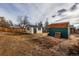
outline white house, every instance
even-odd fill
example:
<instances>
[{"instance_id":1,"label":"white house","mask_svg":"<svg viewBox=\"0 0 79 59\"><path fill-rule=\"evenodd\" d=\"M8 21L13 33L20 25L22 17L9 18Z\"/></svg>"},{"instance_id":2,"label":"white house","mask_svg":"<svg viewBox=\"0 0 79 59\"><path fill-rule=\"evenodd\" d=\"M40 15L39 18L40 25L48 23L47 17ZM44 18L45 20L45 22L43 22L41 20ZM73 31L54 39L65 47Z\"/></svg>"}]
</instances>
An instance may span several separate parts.
<instances>
[{"instance_id":1,"label":"white house","mask_svg":"<svg viewBox=\"0 0 79 59\"><path fill-rule=\"evenodd\" d=\"M26 26L26 31L27 33L36 34L42 34L43 32L43 28L41 27L36 26L32 25L31 25L27 27Z\"/></svg>"},{"instance_id":2,"label":"white house","mask_svg":"<svg viewBox=\"0 0 79 59\"><path fill-rule=\"evenodd\" d=\"M42 27L40 28L36 28L36 32L39 34L43 33L43 28Z\"/></svg>"}]
</instances>

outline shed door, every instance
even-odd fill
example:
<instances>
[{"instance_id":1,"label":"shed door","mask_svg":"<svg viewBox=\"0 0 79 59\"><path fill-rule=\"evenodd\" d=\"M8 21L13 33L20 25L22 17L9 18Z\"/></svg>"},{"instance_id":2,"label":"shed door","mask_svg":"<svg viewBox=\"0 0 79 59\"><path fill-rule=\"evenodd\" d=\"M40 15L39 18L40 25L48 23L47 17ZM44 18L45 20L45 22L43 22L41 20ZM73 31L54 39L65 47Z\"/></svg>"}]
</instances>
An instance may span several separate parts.
<instances>
[{"instance_id":1,"label":"shed door","mask_svg":"<svg viewBox=\"0 0 79 59\"><path fill-rule=\"evenodd\" d=\"M55 32L55 38L61 38L61 32Z\"/></svg>"}]
</instances>

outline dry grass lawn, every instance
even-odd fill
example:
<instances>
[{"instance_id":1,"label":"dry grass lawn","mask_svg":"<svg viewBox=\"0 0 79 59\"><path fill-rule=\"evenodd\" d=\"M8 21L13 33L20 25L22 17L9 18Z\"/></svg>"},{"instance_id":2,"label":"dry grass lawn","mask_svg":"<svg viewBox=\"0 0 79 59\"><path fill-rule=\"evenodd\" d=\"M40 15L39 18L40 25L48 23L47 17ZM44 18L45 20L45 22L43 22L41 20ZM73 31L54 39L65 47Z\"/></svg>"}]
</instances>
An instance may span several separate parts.
<instances>
[{"instance_id":1,"label":"dry grass lawn","mask_svg":"<svg viewBox=\"0 0 79 59\"><path fill-rule=\"evenodd\" d=\"M69 40L63 40L48 36L44 37L41 37L37 35L25 34L10 34L12 33L8 34L4 33L0 33L0 55L5 56L53 56L57 55L55 56L60 55L79 55L78 53L78 49L77 48L79 48L78 41L78 40L77 38L76 41L74 36L74 40L72 40L71 36ZM74 47L78 47L75 49L74 48ZM76 52L73 52L74 51Z\"/></svg>"}]
</instances>

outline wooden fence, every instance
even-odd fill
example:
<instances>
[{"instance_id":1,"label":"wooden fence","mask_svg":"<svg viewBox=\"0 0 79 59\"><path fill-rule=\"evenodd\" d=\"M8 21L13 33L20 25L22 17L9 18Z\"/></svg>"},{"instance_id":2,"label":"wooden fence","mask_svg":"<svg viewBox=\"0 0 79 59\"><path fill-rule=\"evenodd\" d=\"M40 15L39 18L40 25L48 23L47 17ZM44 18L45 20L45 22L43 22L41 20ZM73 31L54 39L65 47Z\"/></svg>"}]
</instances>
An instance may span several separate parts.
<instances>
[{"instance_id":1,"label":"wooden fence","mask_svg":"<svg viewBox=\"0 0 79 59\"><path fill-rule=\"evenodd\" d=\"M22 28L8 28L0 27L0 32L14 32L12 33L19 32L26 32L26 29Z\"/></svg>"}]
</instances>

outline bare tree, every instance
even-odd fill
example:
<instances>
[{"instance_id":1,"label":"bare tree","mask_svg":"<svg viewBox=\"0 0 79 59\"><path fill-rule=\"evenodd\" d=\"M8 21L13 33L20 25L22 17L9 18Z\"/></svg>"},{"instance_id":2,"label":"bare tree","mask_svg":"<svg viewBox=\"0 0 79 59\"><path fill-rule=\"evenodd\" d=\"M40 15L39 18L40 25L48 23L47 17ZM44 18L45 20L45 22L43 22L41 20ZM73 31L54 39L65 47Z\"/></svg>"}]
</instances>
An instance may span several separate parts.
<instances>
[{"instance_id":1,"label":"bare tree","mask_svg":"<svg viewBox=\"0 0 79 59\"><path fill-rule=\"evenodd\" d=\"M25 16L24 17L22 21L22 24L25 25L29 25L30 24L27 18L29 17Z\"/></svg>"},{"instance_id":2,"label":"bare tree","mask_svg":"<svg viewBox=\"0 0 79 59\"><path fill-rule=\"evenodd\" d=\"M20 26L24 28L25 27L29 25L30 24L27 18L27 16L18 16L18 20L16 21L18 21Z\"/></svg>"},{"instance_id":3,"label":"bare tree","mask_svg":"<svg viewBox=\"0 0 79 59\"><path fill-rule=\"evenodd\" d=\"M10 19L8 22L10 26L13 26L13 23Z\"/></svg>"},{"instance_id":4,"label":"bare tree","mask_svg":"<svg viewBox=\"0 0 79 59\"><path fill-rule=\"evenodd\" d=\"M17 19L18 25L22 25L22 16L18 16Z\"/></svg>"}]
</instances>

